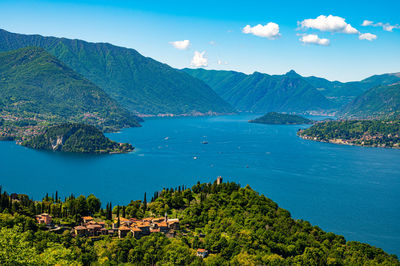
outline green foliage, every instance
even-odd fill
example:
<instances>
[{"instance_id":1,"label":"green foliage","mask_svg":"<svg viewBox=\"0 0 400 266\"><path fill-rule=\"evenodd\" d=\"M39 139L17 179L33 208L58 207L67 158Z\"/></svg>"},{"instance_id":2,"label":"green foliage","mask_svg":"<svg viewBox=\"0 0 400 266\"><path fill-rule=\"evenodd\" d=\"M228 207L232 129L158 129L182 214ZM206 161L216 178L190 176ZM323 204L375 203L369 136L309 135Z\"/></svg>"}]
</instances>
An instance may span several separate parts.
<instances>
[{"instance_id":1,"label":"green foliage","mask_svg":"<svg viewBox=\"0 0 400 266\"><path fill-rule=\"evenodd\" d=\"M12 51L0 53L0 96L1 100L0 107L4 111L22 118L30 118L14 123L18 127L36 125L35 119L41 118L46 121L61 122L79 121L95 125L102 129L107 130L139 125L136 118L130 113L121 107L102 90L66 66L41 48L33 47L28 47Z\"/></svg>"},{"instance_id":2,"label":"green foliage","mask_svg":"<svg viewBox=\"0 0 400 266\"><path fill-rule=\"evenodd\" d=\"M89 153L100 153L123 152L128 152L133 150L133 147L129 144L123 144L121 145L105 137L103 133L95 127L90 125L67 123L50 127L42 134L35 136L30 139L23 142L22 145L32 148L48 150L56 150L66 152Z\"/></svg>"},{"instance_id":3,"label":"green foliage","mask_svg":"<svg viewBox=\"0 0 400 266\"><path fill-rule=\"evenodd\" d=\"M0 29L0 51L7 51L29 46L36 46L41 47L72 69L101 88L130 111L137 113L154 114L164 113L181 114L190 114L196 112L206 113L210 111L220 113L228 113L233 112L232 107L224 101L209 87L205 83L171 67L139 54L136 50L119 47L105 43L89 43L85 41L51 37L45 37L38 35L27 35L10 33Z\"/></svg>"},{"instance_id":4,"label":"green foliage","mask_svg":"<svg viewBox=\"0 0 400 266\"><path fill-rule=\"evenodd\" d=\"M282 112L295 112L302 113L309 111L327 110L331 109L335 106L302 77L293 71L280 76L277 75L273 76L256 72L250 75L232 71L221 71L198 69L184 69L185 72L204 81L220 95L225 100L238 110L246 112L264 113L273 111Z\"/></svg>"},{"instance_id":5,"label":"green foliage","mask_svg":"<svg viewBox=\"0 0 400 266\"><path fill-rule=\"evenodd\" d=\"M308 119L298 115L282 114L283 113L270 112L261 117L248 121L252 123L271 124L279 124L288 125L307 124L312 124L313 120Z\"/></svg>"},{"instance_id":6,"label":"green foliage","mask_svg":"<svg viewBox=\"0 0 400 266\"><path fill-rule=\"evenodd\" d=\"M292 219L289 212L278 207L276 203L248 187L241 188L237 183L228 183L219 184L199 183L191 188L165 189L157 193L156 199L148 204L148 211L144 213L141 201L132 201L126 208L127 218L154 215L158 215L166 211L179 218L181 227L174 238L167 238L163 233L153 233L139 239L133 238L131 232L123 239L113 238L109 236L100 237L95 240L87 237L72 237L68 231L60 234L42 230L42 226L28 227L23 225L31 224L32 218L15 212L11 214L0 214L0 264L5 265L65 264L82 265L115 265L119 264L134 265L307 265L400 265L396 256L387 254L381 249L357 242L346 242L343 237L332 233L327 233L305 221ZM35 205L45 205L44 209L49 208L53 216L58 217L53 206L62 206L64 219L86 215L96 209L99 203L93 195L76 197L72 195L64 201L54 201L50 196ZM197 257L195 252L199 248L207 249L210 255L204 259ZM27 207L33 202L27 199L21 205ZM80 218L71 224L80 224ZM102 214L100 209L96 216ZM107 208L111 208L111 204L107 204ZM21 199L25 196L18 195Z\"/></svg>"},{"instance_id":7,"label":"green foliage","mask_svg":"<svg viewBox=\"0 0 400 266\"><path fill-rule=\"evenodd\" d=\"M298 131L298 134L303 138L329 142L330 141L341 140L351 144L367 146L395 147L399 147L400 143L400 120L389 121L375 120L350 120L346 121L329 121L317 123L307 129Z\"/></svg>"},{"instance_id":8,"label":"green foliage","mask_svg":"<svg viewBox=\"0 0 400 266\"><path fill-rule=\"evenodd\" d=\"M367 91L358 97L353 101L343 108L340 113L340 116L348 117L353 118L363 118L396 119L400 119L400 82L395 84L375 87Z\"/></svg>"}]
</instances>

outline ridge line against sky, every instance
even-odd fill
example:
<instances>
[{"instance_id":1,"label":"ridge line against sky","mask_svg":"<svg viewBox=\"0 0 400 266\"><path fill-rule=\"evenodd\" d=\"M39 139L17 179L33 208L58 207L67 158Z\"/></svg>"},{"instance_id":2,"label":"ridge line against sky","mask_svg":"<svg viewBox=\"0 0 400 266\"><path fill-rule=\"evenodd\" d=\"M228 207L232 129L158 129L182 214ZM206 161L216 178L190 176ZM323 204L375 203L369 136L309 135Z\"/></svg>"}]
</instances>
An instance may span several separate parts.
<instances>
[{"instance_id":1,"label":"ridge line against sky","mask_svg":"<svg viewBox=\"0 0 400 266\"><path fill-rule=\"evenodd\" d=\"M0 5L0 28L16 33L33 34L80 39L91 42L106 42L116 45L136 49L142 54L177 68L192 67L203 67L210 69L239 71L250 74L256 71L271 74L282 74L292 69L304 76L316 76L334 80L346 81L359 80L375 74L400 72L400 22L396 10L400 10L399 1L388 1L383 4L378 1L345 1L339 0L334 4L306 1L250 1L243 3L233 3L223 0L217 3L207 0L201 2L169 1L153 1L149 3L141 1L107 1L103 0L61 1L38 0L33 2L25 0L1 0Z\"/></svg>"}]
</instances>

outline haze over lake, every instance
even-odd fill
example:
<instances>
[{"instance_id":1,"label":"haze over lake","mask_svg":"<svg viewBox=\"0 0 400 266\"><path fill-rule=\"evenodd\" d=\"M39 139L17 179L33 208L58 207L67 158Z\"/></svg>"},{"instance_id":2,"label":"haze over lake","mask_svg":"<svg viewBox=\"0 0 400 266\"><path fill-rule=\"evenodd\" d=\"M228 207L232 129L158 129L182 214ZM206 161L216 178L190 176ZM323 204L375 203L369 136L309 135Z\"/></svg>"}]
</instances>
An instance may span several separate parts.
<instances>
[{"instance_id":1,"label":"haze over lake","mask_svg":"<svg viewBox=\"0 0 400 266\"><path fill-rule=\"evenodd\" d=\"M400 254L400 207L399 203L400 185L400 150L337 145L304 140L296 136L297 130L308 126L263 125L247 123L248 119L253 119L257 115L239 115L212 117L148 119L141 128L126 129L120 133L107 134L113 140L132 143L137 149L131 154L108 155L80 155L45 152L33 150L16 145L12 142L0 142L0 159L2 170L2 184L7 191L32 195L36 199L43 197L45 192L53 193L57 190L62 197L67 196L72 192L76 195L93 193L102 200L103 206L109 201L115 204L127 204L130 200L143 199L143 192L147 190L148 201L155 190L182 185L191 186L198 181L205 182L212 181L218 176L222 175L225 181L237 181L243 186L247 184L277 202L279 206L289 210L294 218L307 220L325 230L344 235L346 239L364 242L383 248L386 252Z\"/></svg>"}]
</instances>

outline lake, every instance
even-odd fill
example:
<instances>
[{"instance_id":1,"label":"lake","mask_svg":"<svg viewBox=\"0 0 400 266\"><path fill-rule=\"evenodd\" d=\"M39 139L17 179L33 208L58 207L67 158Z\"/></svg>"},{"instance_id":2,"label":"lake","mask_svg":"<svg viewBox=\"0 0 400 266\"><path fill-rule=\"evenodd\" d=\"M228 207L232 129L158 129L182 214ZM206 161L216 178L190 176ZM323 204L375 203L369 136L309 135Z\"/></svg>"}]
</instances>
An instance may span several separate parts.
<instances>
[{"instance_id":1,"label":"lake","mask_svg":"<svg viewBox=\"0 0 400 266\"><path fill-rule=\"evenodd\" d=\"M267 196L289 211L294 218L307 220L325 230L344 235L347 240L356 240L380 247L390 253L400 254L400 150L349 146L315 142L301 139L296 134L297 130L308 126L266 125L246 123L256 115L240 115L236 116L164 118L147 120L141 128L126 129L120 133L106 134L113 140L132 143L136 148L135 152L128 154L102 155L77 155L38 151L19 146L12 142L0 142L1 185L9 192L26 193L39 200L48 192L49 196L57 190L61 196L88 194L93 193L101 199L103 204L112 200L113 205L129 203L131 199L142 199L146 190L149 201L154 192L164 187L191 186L198 181L211 182L221 175L225 181L235 181L244 186L248 184L254 189Z\"/></svg>"}]
</instances>

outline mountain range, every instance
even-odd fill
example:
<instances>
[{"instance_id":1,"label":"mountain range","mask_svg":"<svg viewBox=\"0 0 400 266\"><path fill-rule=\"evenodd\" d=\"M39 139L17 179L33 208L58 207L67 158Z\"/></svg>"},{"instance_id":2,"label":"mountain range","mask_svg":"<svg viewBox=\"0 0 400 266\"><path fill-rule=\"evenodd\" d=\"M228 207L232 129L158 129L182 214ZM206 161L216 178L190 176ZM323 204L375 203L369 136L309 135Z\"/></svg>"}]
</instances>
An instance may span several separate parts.
<instances>
[{"instance_id":1,"label":"mountain range","mask_svg":"<svg viewBox=\"0 0 400 266\"><path fill-rule=\"evenodd\" d=\"M183 71L206 82L211 87L225 100L239 111L246 112L264 113L273 111L276 112L289 112L304 113L312 111L320 111L333 110L336 104L326 98L319 91L293 70L281 76L274 76L257 72L250 75L238 72L230 71L222 71L199 69L183 69Z\"/></svg>"},{"instance_id":2,"label":"mountain range","mask_svg":"<svg viewBox=\"0 0 400 266\"><path fill-rule=\"evenodd\" d=\"M3 113L20 118L41 118L46 121L63 122L72 121L83 122L95 125L104 130L113 130L125 127L139 126L138 119L130 112L123 108L105 92L94 84L75 72L42 48L34 47L28 47L0 53L0 108Z\"/></svg>"},{"instance_id":3,"label":"mountain range","mask_svg":"<svg viewBox=\"0 0 400 266\"><path fill-rule=\"evenodd\" d=\"M187 68L182 70L191 75L204 81L220 95L225 100L240 111L263 113L274 111L283 112L306 113L312 111L325 111L336 113L344 117L366 117L371 115L368 109L364 109L357 112L352 113L351 109L361 101L359 97L363 97L363 105L367 100L376 102L371 105L377 105L381 98L374 99L362 96L371 90L371 94L380 86L390 85L400 81L400 73L392 73L372 76L360 81L347 82L331 81L313 76L309 77L302 77L293 70L283 75L271 75L255 72L249 75L240 72L198 69L189 69ZM381 112L393 112L393 110L386 109ZM386 98L390 97L389 93ZM393 95L394 98L398 97Z\"/></svg>"},{"instance_id":4,"label":"mountain range","mask_svg":"<svg viewBox=\"0 0 400 266\"><path fill-rule=\"evenodd\" d=\"M0 29L0 51L8 51L30 46L35 46L43 48L73 70L101 88L125 108L137 114L148 114L152 115L169 113L174 114L221 113L230 113L234 111L232 107L218 96L210 87L200 80L148 57L143 56L135 50L116 46L106 43L92 43L80 40L11 33Z\"/></svg>"}]
</instances>

